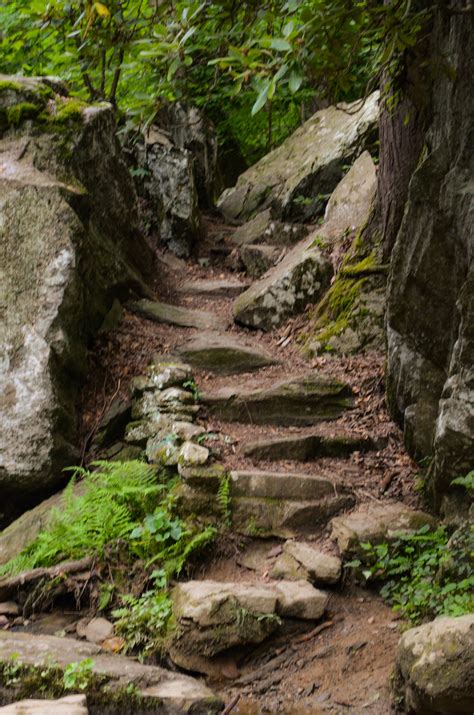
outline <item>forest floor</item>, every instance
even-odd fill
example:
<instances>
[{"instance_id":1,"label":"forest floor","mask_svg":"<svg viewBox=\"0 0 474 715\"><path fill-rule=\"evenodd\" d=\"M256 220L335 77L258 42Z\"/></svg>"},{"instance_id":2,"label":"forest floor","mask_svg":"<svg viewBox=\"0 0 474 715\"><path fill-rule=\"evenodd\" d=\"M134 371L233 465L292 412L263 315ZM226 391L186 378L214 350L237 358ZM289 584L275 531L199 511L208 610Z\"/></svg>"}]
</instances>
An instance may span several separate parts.
<instances>
[{"instance_id":1,"label":"forest floor","mask_svg":"<svg viewBox=\"0 0 474 715\"><path fill-rule=\"evenodd\" d=\"M355 586L346 578L343 587L331 593L328 610L321 628L294 622L262 645L233 653L222 661L221 676L209 680L209 684L229 702L234 702L232 713L251 715L261 713L363 713L382 715L395 712L390 696L390 679L396 644L404 624L375 592ZM230 321L226 333L266 349L279 363L244 375L222 377L197 369L194 376L200 391L236 382L248 386L266 386L283 377L294 377L312 370L343 379L350 384L356 396L355 408L322 428L332 431L340 427L380 441L380 448L366 453L354 452L348 459L327 458L302 464L290 460L257 464L260 469L271 467L281 472L332 473L350 483L359 504L369 502L401 501L412 506L419 506L420 499L415 487L417 469L404 450L401 432L391 420L386 409L383 378L384 354L375 353L346 357L325 356L314 359L305 358L298 340L298 332L305 322L305 316L299 316L272 332L250 331L236 325L231 316L232 298L207 298L181 292L180 287L191 281L246 278L226 269L223 257L226 253L226 228L210 220L211 229L197 256L185 261L168 254L160 255L156 284L156 299L175 305L210 311ZM81 429L85 455L91 437L112 399L118 395L126 396L131 378L140 374L156 355L172 355L178 343L201 332L195 329L155 323L126 310L117 331L100 336L90 356L89 381L82 394ZM278 554L279 541L234 536L223 549L216 548L214 555L199 566L193 577L229 581L267 581L273 555ZM261 435L308 433L309 428L266 426L223 422L204 414L201 420L208 430L227 437L220 442L220 458L231 468L255 468L255 463L241 455L240 447ZM327 549L327 531L310 538Z\"/></svg>"}]
</instances>

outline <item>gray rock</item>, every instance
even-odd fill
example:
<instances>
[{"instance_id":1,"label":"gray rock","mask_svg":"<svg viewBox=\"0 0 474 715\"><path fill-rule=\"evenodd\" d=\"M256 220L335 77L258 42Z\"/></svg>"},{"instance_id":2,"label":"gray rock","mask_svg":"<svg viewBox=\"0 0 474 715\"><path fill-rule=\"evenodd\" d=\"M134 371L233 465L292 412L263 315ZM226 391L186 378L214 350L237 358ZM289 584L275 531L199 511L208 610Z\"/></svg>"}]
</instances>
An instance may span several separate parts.
<instances>
[{"instance_id":1,"label":"gray rock","mask_svg":"<svg viewBox=\"0 0 474 715\"><path fill-rule=\"evenodd\" d=\"M261 424L294 425L300 426L314 424L322 420L335 419L352 406L352 392L348 385L314 372L305 376L289 380L278 381L270 388L250 388L238 385L221 388L201 395L201 401L208 406L211 413L225 420Z\"/></svg>"},{"instance_id":2,"label":"gray rock","mask_svg":"<svg viewBox=\"0 0 474 715\"><path fill-rule=\"evenodd\" d=\"M187 441L182 446L179 453L178 462L184 466L190 466L190 467L203 465L208 461L210 454L209 449L203 446Z\"/></svg>"},{"instance_id":3,"label":"gray rock","mask_svg":"<svg viewBox=\"0 0 474 715\"><path fill-rule=\"evenodd\" d=\"M194 367L220 374L232 374L254 370L264 366L273 364L277 362L266 352L250 344L246 344L241 337L237 338L231 335L213 332L204 332L180 345L176 349L177 353Z\"/></svg>"},{"instance_id":4,"label":"gray rock","mask_svg":"<svg viewBox=\"0 0 474 715\"><path fill-rule=\"evenodd\" d=\"M276 216L295 219L307 219L320 213L323 207L318 196L331 193L342 176L344 165L352 162L375 137L378 117L378 94L374 93L363 103L357 103L339 108L333 107L319 111L281 145L241 175L235 187L224 192L217 204L226 217L248 219L257 212L271 206ZM305 198L310 199L309 203L301 200Z\"/></svg>"},{"instance_id":5,"label":"gray rock","mask_svg":"<svg viewBox=\"0 0 474 715\"><path fill-rule=\"evenodd\" d=\"M308 574L302 565L287 553L282 553L276 560L270 572L270 577L273 579L280 580L282 579L290 581L295 581L308 580Z\"/></svg>"},{"instance_id":6,"label":"gray rock","mask_svg":"<svg viewBox=\"0 0 474 715\"><path fill-rule=\"evenodd\" d=\"M462 713L471 714L474 710L474 614L454 618L440 617L431 622L408 630L402 635L397 649L394 685L395 695L403 702L405 710L420 715L447 715L451 713Z\"/></svg>"},{"instance_id":7,"label":"gray rock","mask_svg":"<svg viewBox=\"0 0 474 715\"><path fill-rule=\"evenodd\" d=\"M271 211L272 210L268 209L257 214L254 218L237 228L231 239L234 244L238 246L242 246L250 244L270 244L278 246L291 246L297 243L305 237L309 230L306 224L282 222L272 218Z\"/></svg>"},{"instance_id":8,"label":"gray rock","mask_svg":"<svg viewBox=\"0 0 474 715\"><path fill-rule=\"evenodd\" d=\"M78 389L86 373L86 346L97 332L116 295L126 293L127 289L146 290L141 279L153 269L152 253L139 233L135 191L116 139L114 114L110 105L102 104L90 106L58 96L41 79L13 77L8 89L0 90L0 111L6 106L20 113L16 125L5 128L0 144L0 244L0 302L4 316L0 329L1 354L0 359L0 487L6 508L9 501L50 489L63 479L62 468L78 461L75 406ZM26 93L42 117L41 124L21 121L21 106Z\"/></svg>"},{"instance_id":9,"label":"gray rock","mask_svg":"<svg viewBox=\"0 0 474 715\"><path fill-rule=\"evenodd\" d=\"M250 471L249 470L231 471L231 492L233 496L242 497L264 497L270 499L284 499L307 500L323 498L334 494L335 486L331 479L302 473L273 472L256 470Z\"/></svg>"},{"instance_id":10,"label":"gray rock","mask_svg":"<svg viewBox=\"0 0 474 715\"><path fill-rule=\"evenodd\" d=\"M284 459L298 461L311 461L319 457L345 457L356 451L366 451L374 448L374 442L369 438L356 434L340 432L335 434L298 434L287 436L263 438L243 445L241 450L243 455L255 460L279 460Z\"/></svg>"},{"instance_id":11,"label":"gray rock","mask_svg":"<svg viewBox=\"0 0 474 715\"><path fill-rule=\"evenodd\" d=\"M434 526L436 521L428 514L413 509L402 503L396 502L389 502L385 504L370 504L361 506L351 513L336 517L331 521L332 532L331 536L337 543L342 556L357 554L359 558L363 557L365 552L361 547L361 543L368 542L375 544L392 540L401 532L411 532L416 531L425 525Z\"/></svg>"},{"instance_id":12,"label":"gray rock","mask_svg":"<svg viewBox=\"0 0 474 715\"><path fill-rule=\"evenodd\" d=\"M208 298L234 298L244 291L248 287L249 283L234 279L213 279L205 280L203 279L186 282L177 287L178 293L194 296L198 296Z\"/></svg>"},{"instance_id":13,"label":"gray rock","mask_svg":"<svg viewBox=\"0 0 474 715\"><path fill-rule=\"evenodd\" d=\"M136 707L135 693L144 698L147 710L151 713L173 715L184 715L191 712L219 713L223 706L222 701L214 695L210 689L194 678L168 671L158 666L144 665L123 656L104 654L97 645L73 639L14 632L0 631L0 666L11 663L12 655L17 654L17 662L30 667L39 674L43 671L51 668L64 670L67 665L88 659L92 659L92 673L102 677L102 684L98 689L96 684L87 688L85 694L90 708L103 707L104 697L113 709L114 697L120 697L120 707ZM133 686L133 694L127 695L127 686ZM5 696L10 695L10 691L4 687ZM43 695L48 698L47 684Z\"/></svg>"},{"instance_id":14,"label":"gray rock","mask_svg":"<svg viewBox=\"0 0 474 715\"><path fill-rule=\"evenodd\" d=\"M172 434L164 438L157 437L149 439L146 446L146 455L149 462L165 466L176 466L179 461L181 448L177 440Z\"/></svg>"},{"instance_id":15,"label":"gray rock","mask_svg":"<svg viewBox=\"0 0 474 715\"><path fill-rule=\"evenodd\" d=\"M72 695L56 700L23 700L0 708L0 712L4 715L88 715L87 700L85 695Z\"/></svg>"},{"instance_id":16,"label":"gray rock","mask_svg":"<svg viewBox=\"0 0 474 715\"><path fill-rule=\"evenodd\" d=\"M306 543L294 541L287 541L283 547L284 554L289 556L295 560L304 570L307 575L308 580L313 582L333 585L339 582L342 571L342 564L341 559L337 557L318 550Z\"/></svg>"},{"instance_id":17,"label":"gray rock","mask_svg":"<svg viewBox=\"0 0 474 715\"><path fill-rule=\"evenodd\" d=\"M199 108L187 105L181 102L173 102L164 105L157 114L155 120L158 126L164 130L176 147L186 150L192 155L192 169L200 208L212 208L222 188L218 168L218 142L216 132L212 123Z\"/></svg>"},{"instance_id":18,"label":"gray rock","mask_svg":"<svg viewBox=\"0 0 474 715\"><path fill-rule=\"evenodd\" d=\"M315 588L305 580L299 581L281 581L276 585L277 597L277 610L278 614L284 617L311 620L319 619L324 614L329 598L327 594Z\"/></svg>"},{"instance_id":19,"label":"gray rock","mask_svg":"<svg viewBox=\"0 0 474 715\"><path fill-rule=\"evenodd\" d=\"M170 649L170 655L174 662L184 668L196 667L196 654L207 659L234 646L261 642L280 625L276 616L277 602L277 595L275 590L265 585L224 582L205 580L178 584L172 592L173 614L178 626L174 634Z\"/></svg>"},{"instance_id":20,"label":"gray rock","mask_svg":"<svg viewBox=\"0 0 474 715\"><path fill-rule=\"evenodd\" d=\"M193 440L206 433L206 429L202 426L193 424L188 422L181 422L177 421L172 423L171 428L171 432L184 441L192 442Z\"/></svg>"},{"instance_id":21,"label":"gray rock","mask_svg":"<svg viewBox=\"0 0 474 715\"><path fill-rule=\"evenodd\" d=\"M189 256L191 249L197 242L201 234L200 215L198 205L198 196L193 173L193 158L187 150L180 149L167 142L160 133L151 130L144 144L140 146L137 152L138 166L147 172L142 183L143 189L141 193L152 203L155 212L158 216L160 238L172 252L179 256Z\"/></svg>"},{"instance_id":22,"label":"gray rock","mask_svg":"<svg viewBox=\"0 0 474 715\"><path fill-rule=\"evenodd\" d=\"M85 629L85 637L89 642L99 644L112 636L114 632L114 627L112 623L104 618L100 617L91 619Z\"/></svg>"},{"instance_id":23,"label":"gray rock","mask_svg":"<svg viewBox=\"0 0 474 715\"><path fill-rule=\"evenodd\" d=\"M186 365L180 362L168 360L164 361L158 359L146 368L145 375L134 379L132 382L132 392L133 396L140 396L145 390L154 389L162 390L170 387L181 386L185 382L192 379L192 371L189 365Z\"/></svg>"},{"instance_id":24,"label":"gray rock","mask_svg":"<svg viewBox=\"0 0 474 715\"><path fill-rule=\"evenodd\" d=\"M245 244L238 249L238 252L245 271L251 278L259 278L278 263L283 256L282 250L279 246L269 245Z\"/></svg>"},{"instance_id":25,"label":"gray rock","mask_svg":"<svg viewBox=\"0 0 474 715\"><path fill-rule=\"evenodd\" d=\"M332 273L332 267L318 246L314 244L312 236L297 246L279 263L236 299L233 306L233 313L235 321L249 327L271 330L280 325L291 316L304 310L308 304L316 302L329 286Z\"/></svg>"},{"instance_id":26,"label":"gray rock","mask_svg":"<svg viewBox=\"0 0 474 715\"><path fill-rule=\"evenodd\" d=\"M20 609L17 603L11 601L7 602L0 602L0 615L7 616L15 616L20 614Z\"/></svg>"},{"instance_id":27,"label":"gray rock","mask_svg":"<svg viewBox=\"0 0 474 715\"><path fill-rule=\"evenodd\" d=\"M195 310L154 301L143 299L129 304L130 309L148 319L160 323L164 323L181 327L188 327L200 329L221 330L225 330L229 323L226 319L216 314L200 310Z\"/></svg>"}]
</instances>

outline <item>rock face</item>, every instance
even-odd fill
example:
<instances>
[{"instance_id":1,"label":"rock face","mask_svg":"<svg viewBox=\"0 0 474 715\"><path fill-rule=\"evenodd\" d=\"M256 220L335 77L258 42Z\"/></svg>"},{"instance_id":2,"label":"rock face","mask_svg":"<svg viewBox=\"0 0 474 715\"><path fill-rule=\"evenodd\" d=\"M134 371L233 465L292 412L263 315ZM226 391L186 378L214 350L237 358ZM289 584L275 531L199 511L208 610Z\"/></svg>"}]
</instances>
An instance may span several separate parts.
<instances>
[{"instance_id":1,"label":"rock face","mask_svg":"<svg viewBox=\"0 0 474 715\"><path fill-rule=\"evenodd\" d=\"M404 216L392 255L388 297L387 321L388 355L387 389L391 413L404 425L408 449L417 458L432 457L429 486L433 503L438 508L444 509L443 499L452 492L451 480L474 469L474 273L473 262L474 248L473 153L474 130L472 123L473 101L470 85L474 68L472 46L472 18L454 14L446 15L440 11L436 16L432 40L436 56L450 56L451 73L433 84L432 120L425 139L425 147L430 147L421 156L411 181Z\"/></svg>"},{"instance_id":2,"label":"rock face","mask_svg":"<svg viewBox=\"0 0 474 715\"><path fill-rule=\"evenodd\" d=\"M335 258L329 261L328 252L335 256L342 251L341 244L347 241L347 236L362 227L368 221L376 190L376 174L374 164L368 152L364 152L335 189L328 204L325 223L307 239L299 244L278 264L236 299L233 310L236 322L249 326L269 330L279 325L293 314L303 311L308 304L316 303L325 295L338 262ZM354 283L360 289L365 281L361 275L349 280L349 296L354 294ZM344 294L342 299L335 283L328 294L337 292L338 306L342 303L347 311L348 297ZM367 312L365 303L359 312ZM346 316L344 329L349 328ZM328 298L324 298L321 303L323 307ZM379 331L382 335L381 320Z\"/></svg>"},{"instance_id":3,"label":"rock face","mask_svg":"<svg viewBox=\"0 0 474 715\"><path fill-rule=\"evenodd\" d=\"M77 460L75 445L75 397L85 369L85 347L110 309L114 295L124 296L131 287L141 291L143 274L153 267L153 256L139 233L134 188L117 144L112 108L105 104L91 106L55 93L46 82L33 78L0 78L0 110L2 134L0 142L0 303L2 314L0 337L2 352L0 360L0 487L7 503L9 493L14 491L17 498L49 489L62 478L61 469Z\"/></svg>"},{"instance_id":4,"label":"rock face","mask_svg":"<svg viewBox=\"0 0 474 715\"><path fill-rule=\"evenodd\" d=\"M168 671L156 666L144 665L126 657L106 654L96 645L67 638L0 631L0 666L11 664L14 653L19 665L30 666L32 673L36 674L43 687L42 692L47 696L47 677L41 676L41 672L59 668L61 672L67 665L88 659L92 660L92 676L99 676L102 682L98 688L92 680L85 692L91 710L103 708L104 697L113 712L127 711L135 712L136 703L132 692L129 697L125 688L133 684L138 695L144 698L144 708L147 713L159 715L184 715L191 712L211 714L221 712L222 702L203 684L193 678ZM15 693L0 674L0 698L7 702Z\"/></svg>"},{"instance_id":5,"label":"rock face","mask_svg":"<svg viewBox=\"0 0 474 715\"><path fill-rule=\"evenodd\" d=\"M245 220L271 206L275 217L280 216L286 219L306 220L321 213L324 207L320 197L331 193L343 175L343 165L350 163L375 139L378 114L378 93L374 93L364 103L358 102L338 108L332 107L319 111L281 145L241 175L235 187L224 192L217 204L226 217Z\"/></svg>"},{"instance_id":6,"label":"rock face","mask_svg":"<svg viewBox=\"0 0 474 715\"><path fill-rule=\"evenodd\" d=\"M267 209L259 213L252 219L241 226L236 230L231 239L234 244L238 246L242 246L250 244L270 244L278 246L290 246L295 244L305 237L308 232L308 227L304 224L284 222L272 218L271 210Z\"/></svg>"},{"instance_id":7,"label":"rock face","mask_svg":"<svg viewBox=\"0 0 474 715\"><path fill-rule=\"evenodd\" d=\"M440 617L429 623L410 629L403 634L398 646L394 685L395 695L403 701L406 710L421 715L447 715L451 713L474 713L474 615L467 615L458 618Z\"/></svg>"}]
</instances>

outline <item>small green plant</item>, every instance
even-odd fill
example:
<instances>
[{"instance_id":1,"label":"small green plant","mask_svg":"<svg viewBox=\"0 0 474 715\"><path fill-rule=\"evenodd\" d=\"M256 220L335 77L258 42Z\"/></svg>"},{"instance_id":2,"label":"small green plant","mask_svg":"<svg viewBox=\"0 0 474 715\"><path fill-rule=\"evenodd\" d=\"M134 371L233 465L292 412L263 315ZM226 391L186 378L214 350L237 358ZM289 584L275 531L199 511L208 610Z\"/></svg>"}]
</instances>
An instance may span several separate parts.
<instances>
[{"instance_id":1,"label":"small green plant","mask_svg":"<svg viewBox=\"0 0 474 715\"><path fill-rule=\"evenodd\" d=\"M19 683L22 670L22 665L19 659L19 653L11 653L9 660L3 666L2 670L2 674L5 680L5 685L9 687L13 686Z\"/></svg>"},{"instance_id":2,"label":"small green plant","mask_svg":"<svg viewBox=\"0 0 474 715\"><path fill-rule=\"evenodd\" d=\"M451 484L465 487L468 492L472 495L474 495L474 470L466 475L452 480Z\"/></svg>"},{"instance_id":3,"label":"small green plant","mask_svg":"<svg viewBox=\"0 0 474 715\"><path fill-rule=\"evenodd\" d=\"M231 482L229 474L224 474L220 479L216 498L223 515L226 527L230 527L232 522L231 499Z\"/></svg>"},{"instance_id":4,"label":"small green plant","mask_svg":"<svg viewBox=\"0 0 474 715\"><path fill-rule=\"evenodd\" d=\"M138 599L132 595L126 595L122 597L122 606L112 612L115 622L115 631L125 639L127 652L139 652L142 658L162 650L163 642L172 610L171 601L167 593L159 590L163 584L161 575L156 585L157 589L144 592Z\"/></svg>"},{"instance_id":5,"label":"small green plant","mask_svg":"<svg viewBox=\"0 0 474 715\"><path fill-rule=\"evenodd\" d=\"M64 689L68 691L75 690L85 691L88 687L93 676L94 660L90 658L87 658L81 661L69 663L65 668L63 678Z\"/></svg>"},{"instance_id":6,"label":"small green plant","mask_svg":"<svg viewBox=\"0 0 474 715\"><path fill-rule=\"evenodd\" d=\"M195 402L198 402L200 398L200 392L198 387L194 379L189 379L191 380L188 380L183 383L183 387L191 392L193 395Z\"/></svg>"},{"instance_id":7,"label":"small green plant","mask_svg":"<svg viewBox=\"0 0 474 715\"><path fill-rule=\"evenodd\" d=\"M474 611L474 526L466 524L451 535L445 525L431 531L427 525L414 533L400 533L394 542L375 545L368 543L360 544L365 552L363 563L369 565L361 571L366 580L382 583L380 593L398 611L415 623L440 615L457 616ZM360 570L363 566L362 559L356 559L346 566Z\"/></svg>"}]
</instances>

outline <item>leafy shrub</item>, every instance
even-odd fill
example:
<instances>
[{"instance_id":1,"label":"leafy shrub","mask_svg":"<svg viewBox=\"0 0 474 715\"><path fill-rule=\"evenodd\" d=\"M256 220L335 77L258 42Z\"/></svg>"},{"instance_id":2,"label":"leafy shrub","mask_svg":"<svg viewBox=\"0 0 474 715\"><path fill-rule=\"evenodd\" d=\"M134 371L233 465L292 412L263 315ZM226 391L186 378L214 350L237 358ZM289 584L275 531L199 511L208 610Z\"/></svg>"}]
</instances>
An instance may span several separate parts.
<instances>
[{"instance_id":1,"label":"leafy shrub","mask_svg":"<svg viewBox=\"0 0 474 715\"><path fill-rule=\"evenodd\" d=\"M394 608L415 623L440 615L457 616L474 611L474 526L466 524L455 532L451 537L447 528L442 526L432 532L427 525L423 527L415 533L401 533L394 542L375 545L369 543L361 544L365 551L364 561L370 564L362 573L367 580L383 583L380 593ZM358 569L363 565L359 559L352 562L347 566Z\"/></svg>"}]
</instances>

